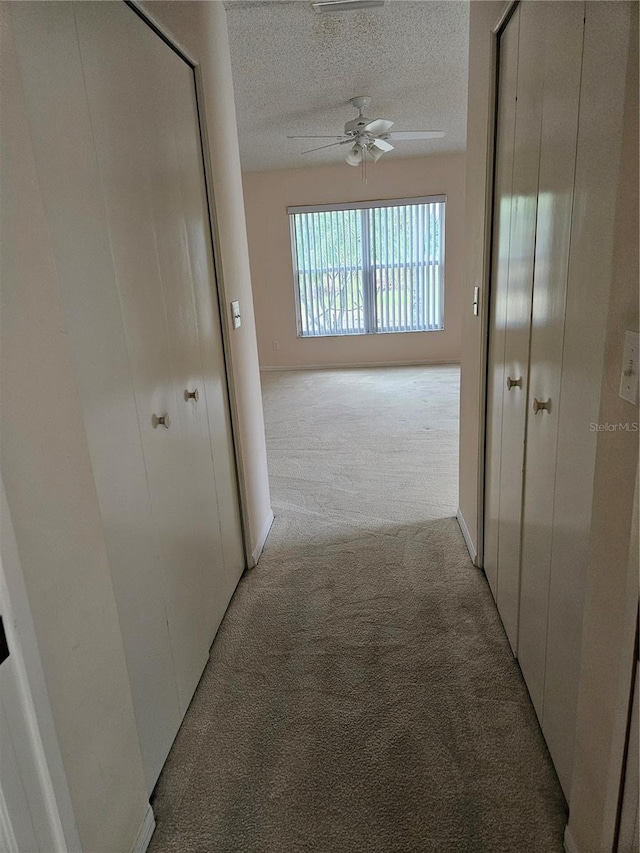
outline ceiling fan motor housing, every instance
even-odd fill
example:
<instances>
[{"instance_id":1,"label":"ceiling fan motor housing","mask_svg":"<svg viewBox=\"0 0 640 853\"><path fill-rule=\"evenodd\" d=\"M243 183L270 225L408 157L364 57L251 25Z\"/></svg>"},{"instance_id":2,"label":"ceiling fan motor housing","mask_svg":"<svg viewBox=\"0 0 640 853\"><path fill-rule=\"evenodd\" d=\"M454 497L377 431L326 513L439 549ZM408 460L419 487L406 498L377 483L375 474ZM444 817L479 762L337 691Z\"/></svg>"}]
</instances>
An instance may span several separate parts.
<instances>
[{"instance_id":1,"label":"ceiling fan motor housing","mask_svg":"<svg viewBox=\"0 0 640 853\"><path fill-rule=\"evenodd\" d=\"M344 129L345 135L351 135L353 136L361 132L364 127L372 121L364 116L358 116L358 117L346 123Z\"/></svg>"}]
</instances>

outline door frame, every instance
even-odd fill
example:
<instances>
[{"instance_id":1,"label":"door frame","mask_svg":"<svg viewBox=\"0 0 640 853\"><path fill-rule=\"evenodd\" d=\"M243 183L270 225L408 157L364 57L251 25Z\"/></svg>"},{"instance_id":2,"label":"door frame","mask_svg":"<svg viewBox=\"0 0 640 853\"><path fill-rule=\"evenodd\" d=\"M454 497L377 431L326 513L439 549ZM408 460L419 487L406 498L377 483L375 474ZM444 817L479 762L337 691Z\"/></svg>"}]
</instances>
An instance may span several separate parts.
<instances>
[{"instance_id":1,"label":"door frame","mask_svg":"<svg viewBox=\"0 0 640 853\"><path fill-rule=\"evenodd\" d=\"M640 676L637 666L638 655L640 600L638 592L640 485L640 465L636 475L628 564L626 604L621 647L621 656L619 660L616 687L616 709L607 780L604 827L600 841L603 846L610 845L612 850L618 850L624 791L625 773L630 739L635 682Z\"/></svg>"},{"instance_id":2,"label":"door frame","mask_svg":"<svg viewBox=\"0 0 640 853\"><path fill-rule=\"evenodd\" d=\"M19 700L22 707L32 752L33 765L37 768L37 778L33 781L38 788L46 809L47 851L54 853L80 853L81 846L69 789L42 667L37 638L20 563L17 545L4 485L0 476L0 597L2 601L3 621L18 686ZM0 822L7 817L0 790Z\"/></svg>"},{"instance_id":3,"label":"door frame","mask_svg":"<svg viewBox=\"0 0 640 853\"><path fill-rule=\"evenodd\" d=\"M481 350L479 354L480 366L480 383L478 429L477 496L476 567L484 568L485 491L487 404L490 324L491 285L493 263L492 252L492 243L494 220L497 110L498 106L498 76L500 56L500 37L519 4L520 0L508 0L492 28L490 35L490 66L488 138L487 150L484 219L483 262L479 294L479 309Z\"/></svg>"},{"instance_id":4,"label":"door frame","mask_svg":"<svg viewBox=\"0 0 640 853\"><path fill-rule=\"evenodd\" d=\"M245 569L254 566L256 562L251 544L245 471L240 450L241 420L238 406L231 345L231 319L227 307L217 219L217 209L211 163L210 148L206 126L204 105L206 101L201 64L191 54L175 37L167 27L158 21L148 7L143 5L143 0L122 0L126 5L172 50L191 68L193 74L198 124L198 134L202 159L208 220L213 262L214 287L221 331L226 394L229 407L234 463L235 480L238 496Z\"/></svg>"}]
</instances>

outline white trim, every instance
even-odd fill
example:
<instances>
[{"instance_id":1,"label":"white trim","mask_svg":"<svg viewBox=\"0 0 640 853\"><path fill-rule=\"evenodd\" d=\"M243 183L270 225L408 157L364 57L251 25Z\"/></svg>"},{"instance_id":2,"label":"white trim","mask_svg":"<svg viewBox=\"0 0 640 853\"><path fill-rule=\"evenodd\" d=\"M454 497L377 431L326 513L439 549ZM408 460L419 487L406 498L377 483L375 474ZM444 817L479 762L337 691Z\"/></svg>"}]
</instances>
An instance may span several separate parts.
<instances>
[{"instance_id":1,"label":"white trim","mask_svg":"<svg viewBox=\"0 0 640 853\"><path fill-rule=\"evenodd\" d=\"M154 814L151 805L148 804L144 817L137 836L130 853L145 853L148 847L155 829L156 825Z\"/></svg>"},{"instance_id":2,"label":"white trim","mask_svg":"<svg viewBox=\"0 0 640 853\"><path fill-rule=\"evenodd\" d=\"M459 507L456 513L456 518L471 559L474 566L478 566L478 554L469 531L468 527Z\"/></svg>"},{"instance_id":3,"label":"white trim","mask_svg":"<svg viewBox=\"0 0 640 853\"><path fill-rule=\"evenodd\" d=\"M625 757L628 749L628 734L630 723L636 665L636 639L638 627L638 567L640 563L638 549L639 510L640 498L640 467L636 474L630 538L626 594L624 600L626 604L622 618L619 644L617 654L617 672L615 694L615 708L612 724L609 751L609 764L607 774L600 845L604 850L613 845L618 830L619 816L624 790Z\"/></svg>"},{"instance_id":4,"label":"white trim","mask_svg":"<svg viewBox=\"0 0 640 853\"><path fill-rule=\"evenodd\" d=\"M353 362L349 363L300 365L266 366L260 366L260 372L279 372L313 370L350 369L358 369L392 367L423 366L454 365L460 365L459 359L453 360L413 361L399 361L367 363L368 362L357 363Z\"/></svg>"},{"instance_id":5,"label":"white trim","mask_svg":"<svg viewBox=\"0 0 640 853\"><path fill-rule=\"evenodd\" d=\"M20 853L17 844L11 823L7 808L6 803L1 790L0 791L0 849L5 853Z\"/></svg>"},{"instance_id":6,"label":"white trim","mask_svg":"<svg viewBox=\"0 0 640 853\"><path fill-rule=\"evenodd\" d=\"M476 466L476 505L478 522L477 529L479 562L481 566L484 559L485 510L485 469L487 402L487 370L489 351L489 330L492 262L491 254L494 225L495 156L496 150L495 130L498 102L497 96L499 53L499 39L520 0L505 0L505 4L489 34L489 105L487 128L487 147L482 268L474 283L479 289L480 352L478 354L480 373L478 419L478 450Z\"/></svg>"},{"instance_id":7,"label":"white trim","mask_svg":"<svg viewBox=\"0 0 640 853\"><path fill-rule=\"evenodd\" d=\"M565 827L564 838L564 848L567 853L580 853L568 825Z\"/></svg>"},{"instance_id":8,"label":"white trim","mask_svg":"<svg viewBox=\"0 0 640 853\"><path fill-rule=\"evenodd\" d=\"M249 568L257 566L271 528L275 518L273 511L270 510L265 521L256 545L252 552L252 564Z\"/></svg>"},{"instance_id":9,"label":"white trim","mask_svg":"<svg viewBox=\"0 0 640 853\"><path fill-rule=\"evenodd\" d=\"M199 63L190 53L186 48L174 35L169 28L162 23L149 8L149 4L143 0L123 0L139 17L143 19L151 29L155 31L157 35L189 65L193 68L197 67Z\"/></svg>"},{"instance_id":10,"label":"white trim","mask_svg":"<svg viewBox=\"0 0 640 853\"><path fill-rule=\"evenodd\" d=\"M519 0L506 0L505 6L492 30L492 34L499 35L506 25L518 4Z\"/></svg>"},{"instance_id":11,"label":"white trim","mask_svg":"<svg viewBox=\"0 0 640 853\"><path fill-rule=\"evenodd\" d=\"M14 663L14 670L24 713L24 723L27 728L37 771L51 850L79 853L81 844L43 671L38 644L19 556L18 548L3 481L0 476L0 597L3 602L5 627Z\"/></svg>"}]
</instances>

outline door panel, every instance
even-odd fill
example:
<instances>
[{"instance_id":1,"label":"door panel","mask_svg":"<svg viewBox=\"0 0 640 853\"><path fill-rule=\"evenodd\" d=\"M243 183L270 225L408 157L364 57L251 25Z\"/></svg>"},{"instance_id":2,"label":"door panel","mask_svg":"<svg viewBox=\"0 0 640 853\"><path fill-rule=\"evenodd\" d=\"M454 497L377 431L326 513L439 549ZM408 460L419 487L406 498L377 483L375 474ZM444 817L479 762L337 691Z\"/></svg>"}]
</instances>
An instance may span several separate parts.
<instances>
[{"instance_id":1,"label":"door panel","mask_svg":"<svg viewBox=\"0 0 640 853\"><path fill-rule=\"evenodd\" d=\"M229 584L224 563L221 526L209 426L207 398L194 292L194 277L200 269L211 291L213 282L204 252L209 223L203 193L198 191L203 184L200 163L192 69L174 54L172 63L166 61L166 46L154 37L155 51L144 68L143 87L148 94L143 105L150 134L145 138L149 154L167 178L153 185L153 205L169 338L169 346L178 386L178 417L181 423L183 439L183 464L193 495L191 510L192 542L200 565L205 629L208 643L212 642L238 578L234 571ZM223 388L224 362L219 337L213 373ZM225 401L218 394L219 409L211 407L211 420L224 417ZM240 542L239 528L236 524L234 541ZM187 394L195 392L199 397L187 399ZM211 323L219 324L211 311Z\"/></svg>"},{"instance_id":2,"label":"door panel","mask_svg":"<svg viewBox=\"0 0 640 853\"><path fill-rule=\"evenodd\" d=\"M517 654L520 583L520 547L523 471L523 454L525 438L530 326L540 141L543 89L543 75L540 63L544 50L544 34L540 25L543 15L543 3L523 3L520 8L520 26L518 56L511 213L511 233L509 251L504 350L504 376L499 490L500 502L498 537L498 577L496 602L513 651ZM508 391L506 384L508 378L516 382Z\"/></svg>"},{"instance_id":3,"label":"door panel","mask_svg":"<svg viewBox=\"0 0 640 853\"><path fill-rule=\"evenodd\" d=\"M156 45L166 51L166 60L177 71L187 67L127 6L109 3L98 6L78 4L75 11L97 156L108 219L112 254L121 304L157 540L159 569L164 589L169 632L182 713L186 710L207 658L209 645L204 626L203 587L200 566L200 544L193 535L192 521L197 499L185 463L188 435L185 430L184 403L177 389L192 376L184 376L184 363L177 359L168 318L176 307L166 304L163 285L165 280L184 285L161 243L167 238L166 218L180 220L176 199L171 194L171 170L150 143L154 135L167 136L163 113L146 109L149 83L141 69L154 67ZM169 427L154 426L153 417L169 417Z\"/></svg>"},{"instance_id":4,"label":"door panel","mask_svg":"<svg viewBox=\"0 0 640 853\"><path fill-rule=\"evenodd\" d=\"M156 543L156 531L151 509L128 354L89 115L72 3L13 4L11 16L21 63L21 76L64 312L65 331L72 354L118 609L147 782L151 789L164 762L181 719Z\"/></svg>"},{"instance_id":5,"label":"door panel","mask_svg":"<svg viewBox=\"0 0 640 853\"><path fill-rule=\"evenodd\" d=\"M563 788L570 791L573 761L587 560L589 560L597 434L590 426L601 418L601 397L609 291L612 284L611 262L615 233L615 207L618 188L629 32L637 23L630 23L633 3L586 3L574 196L562 363L562 383L560 391L549 604L543 730Z\"/></svg>"},{"instance_id":6,"label":"door panel","mask_svg":"<svg viewBox=\"0 0 640 853\"><path fill-rule=\"evenodd\" d=\"M191 86L189 100L185 97L178 100L173 114L176 148L179 160L185 167L179 170L180 189L184 208L186 241L188 248L199 342L204 394L199 402L205 407L214 469L219 523L226 576L225 586L218 589L210 597L215 631L245 566L231 424L219 308L215 282L215 275L201 145L198 135L189 131L199 127L195 87Z\"/></svg>"},{"instance_id":7,"label":"door panel","mask_svg":"<svg viewBox=\"0 0 640 853\"><path fill-rule=\"evenodd\" d=\"M22 4L14 12L24 91L54 253L67 333L75 370L102 517L148 785L152 789L207 660L209 647L244 566L231 432L192 69L124 3ZM169 429L154 426L151 416L169 414ZM199 401L185 400L184 391L198 388Z\"/></svg>"},{"instance_id":8,"label":"door panel","mask_svg":"<svg viewBox=\"0 0 640 853\"><path fill-rule=\"evenodd\" d=\"M503 398L505 386L504 358L509 259L512 211L512 195L517 69L520 14L519 8L512 16L500 38L500 66L497 113L494 202L493 267L492 271L487 392L487 415L485 475L484 569L494 596L497 602L498 574L498 538L500 519L500 484Z\"/></svg>"},{"instance_id":9,"label":"door panel","mask_svg":"<svg viewBox=\"0 0 640 853\"><path fill-rule=\"evenodd\" d=\"M535 709L543 726L543 699L547 644L547 620L549 600L560 387L564 336L565 302L568 270L581 79L584 3L539 4L546 14L540 25L544 35L544 52L540 58L544 70L545 88L552 96L545 97L543 109L532 321L529 407L534 399L548 403L549 408L534 414L530 407L527 436L522 539L521 597L518 657Z\"/></svg>"}]
</instances>

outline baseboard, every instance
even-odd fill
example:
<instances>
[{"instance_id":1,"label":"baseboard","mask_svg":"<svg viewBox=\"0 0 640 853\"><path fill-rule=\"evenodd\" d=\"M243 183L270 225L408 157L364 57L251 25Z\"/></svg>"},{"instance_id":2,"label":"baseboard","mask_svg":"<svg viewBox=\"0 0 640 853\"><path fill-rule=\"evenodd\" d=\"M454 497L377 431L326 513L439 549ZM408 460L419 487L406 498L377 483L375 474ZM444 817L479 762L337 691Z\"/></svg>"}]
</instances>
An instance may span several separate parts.
<instances>
[{"instance_id":1,"label":"baseboard","mask_svg":"<svg viewBox=\"0 0 640 853\"><path fill-rule=\"evenodd\" d=\"M274 521L274 515L272 510L270 510L259 536L255 547L252 552L252 558L253 564L249 567L251 568L255 567L258 563L271 528Z\"/></svg>"},{"instance_id":2,"label":"baseboard","mask_svg":"<svg viewBox=\"0 0 640 853\"><path fill-rule=\"evenodd\" d=\"M578 847L573 838L572 834L570 830L569 825L565 826L564 839L564 848L567 853L579 853Z\"/></svg>"},{"instance_id":3,"label":"baseboard","mask_svg":"<svg viewBox=\"0 0 640 853\"><path fill-rule=\"evenodd\" d=\"M456 517L464 540L470 555L473 565L477 566L478 555L477 550L474 544L465 520L461 512L460 508L457 508Z\"/></svg>"},{"instance_id":4,"label":"baseboard","mask_svg":"<svg viewBox=\"0 0 640 853\"><path fill-rule=\"evenodd\" d=\"M151 840L156 825L153 810L149 803L136 839L130 853L145 853Z\"/></svg>"},{"instance_id":5,"label":"baseboard","mask_svg":"<svg viewBox=\"0 0 640 853\"><path fill-rule=\"evenodd\" d=\"M348 369L375 368L385 367L455 365L460 365L460 360L449 360L417 361L402 361L363 363L352 362L348 363L328 364L295 365L281 366L260 366L260 372L279 372L313 370Z\"/></svg>"}]
</instances>

